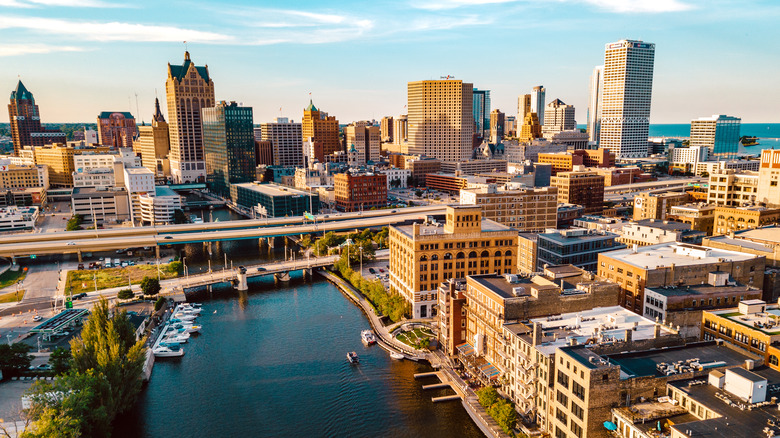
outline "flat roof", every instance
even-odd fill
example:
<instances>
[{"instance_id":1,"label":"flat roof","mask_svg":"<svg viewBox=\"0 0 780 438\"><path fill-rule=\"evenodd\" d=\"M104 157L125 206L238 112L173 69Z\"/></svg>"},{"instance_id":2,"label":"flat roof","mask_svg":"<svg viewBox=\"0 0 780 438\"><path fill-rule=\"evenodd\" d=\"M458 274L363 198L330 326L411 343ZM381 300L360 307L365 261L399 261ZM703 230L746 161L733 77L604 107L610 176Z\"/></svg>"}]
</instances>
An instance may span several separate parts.
<instances>
[{"instance_id":1,"label":"flat roof","mask_svg":"<svg viewBox=\"0 0 780 438\"><path fill-rule=\"evenodd\" d=\"M170 188L166 186L155 186L155 196L179 196L175 191Z\"/></svg>"},{"instance_id":2,"label":"flat roof","mask_svg":"<svg viewBox=\"0 0 780 438\"><path fill-rule=\"evenodd\" d=\"M647 288L645 289L661 295L669 297L676 296L693 296L702 295L707 296L718 293L738 293L751 291L758 291L760 290L744 285L734 285L714 286L707 284L702 285L697 285L674 287L661 287ZM741 302L747 302L747 300Z\"/></svg>"},{"instance_id":3,"label":"flat roof","mask_svg":"<svg viewBox=\"0 0 780 438\"><path fill-rule=\"evenodd\" d=\"M617 234L609 232L589 229L588 231L596 231L594 232L590 232L580 235L565 235L559 232L545 233L538 234L546 239L549 239L562 244L572 244L584 241L615 239L621 236ZM626 247L622 244L617 244L616 247ZM568 230L560 230L563 231L570 231Z\"/></svg>"},{"instance_id":4,"label":"flat roof","mask_svg":"<svg viewBox=\"0 0 780 438\"><path fill-rule=\"evenodd\" d=\"M708 310L711 314L741 325L770 336L780 335L780 325L777 320L780 320L780 307L777 305L766 305L765 312L745 314L741 313L738 308L732 308L716 310ZM764 302L760 300L747 300L741 302L748 304L763 304Z\"/></svg>"},{"instance_id":5,"label":"flat roof","mask_svg":"<svg viewBox=\"0 0 780 438\"><path fill-rule=\"evenodd\" d=\"M437 223L439 224L419 224L419 235L458 235L455 233L449 233L444 230L445 225L442 220ZM500 232L513 231L514 229L489 219L482 218L481 225L481 232ZM394 226L395 229L409 237L413 237L414 229L414 225L401 225L399 226ZM486 249L484 248L471 248L469 249L462 249L462 251L467 253L471 251L476 251L480 252ZM475 206L467 206L472 208Z\"/></svg>"},{"instance_id":6,"label":"flat roof","mask_svg":"<svg viewBox=\"0 0 780 438\"><path fill-rule=\"evenodd\" d=\"M124 169L126 173L131 174L145 174L154 175L154 173L150 170L144 167L129 167Z\"/></svg>"},{"instance_id":7,"label":"flat roof","mask_svg":"<svg viewBox=\"0 0 780 438\"><path fill-rule=\"evenodd\" d=\"M655 228L666 230L675 231L687 231L692 229L690 224L672 221L663 221L652 219L645 219L629 223L629 225L634 224L640 226Z\"/></svg>"},{"instance_id":8,"label":"flat roof","mask_svg":"<svg viewBox=\"0 0 780 438\"><path fill-rule=\"evenodd\" d=\"M755 251L759 251L766 252L772 255L773 249L761 243L743 239L731 238L727 236L714 236L707 239L711 242L717 242L737 246ZM780 232L778 229L777 232Z\"/></svg>"},{"instance_id":9,"label":"flat roof","mask_svg":"<svg viewBox=\"0 0 780 438\"><path fill-rule=\"evenodd\" d=\"M115 187L77 187L73 188L72 195L75 196L79 194L91 194L95 193L108 194L112 194L118 192L124 192L127 190L123 187Z\"/></svg>"},{"instance_id":10,"label":"flat roof","mask_svg":"<svg viewBox=\"0 0 780 438\"><path fill-rule=\"evenodd\" d=\"M234 186L261 193L270 196L293 196L300 195L305 196L310 194L307 192L290 187L271 183L261 183L252 182L248 183L232 184Z\"/></svg>"},{"instance_id":11,"label":"flat roof","mask_svg":"<svg viewBox=\"0 0 780 438\"><path fill-rule=\"evenodd\" d=\"M667 375L659 370L659 365L673 365L677 363L685 364L689 360L694 360L704 369L715 367L719 368L744 364L745 360L755 358L723 345L719 345L713 341L692 343L683 346L648 350L639 352L620 353L605 356L612 364L621 366L621 379L646 376L662 377Z\"/></svg>"},{"instance_id":12,"label":"flat roof","mask_svg":"<svg viewBox=\"0 0 780 438\"><path fill-rule=\"evenodd\" d=\"M624 249L606 252L604 255L619 261L644 269L655 269L659 267L666 267L672 264L679 267L693 265L698 265L716 263L723 261L744 261L758 257L752 254L674 242L670 242L650 246L638 247L636 254L633 249Z\"/></svg>"},{"instance_id":13,"label":"flat roof","mask_svg":"<svg viewBox=\"0 0 780 438\"><path fill-rule=\"evenodd\" d=\"M753 229L740 232L735 234L738 236L745 239L752 239L770 242L775 243L780 243L780 227L775 225L773 226Z\"/></svg>"}]
</instances>

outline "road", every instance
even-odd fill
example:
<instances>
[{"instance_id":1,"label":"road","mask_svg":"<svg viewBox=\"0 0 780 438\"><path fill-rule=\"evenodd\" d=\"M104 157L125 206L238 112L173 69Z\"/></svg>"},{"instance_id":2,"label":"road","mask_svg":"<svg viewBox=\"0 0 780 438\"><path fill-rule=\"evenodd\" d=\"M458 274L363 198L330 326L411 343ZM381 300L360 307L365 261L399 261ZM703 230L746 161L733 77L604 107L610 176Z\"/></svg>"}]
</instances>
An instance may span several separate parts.
<instances>
[{"instance_id":1,"label":"road","mask_svg":"<svg viewBox=\"0 0 780 438\"><path fill-rule=\"evenodd\" d=\"M362 216L358 215L359 219L335 220L323 223L287 226L272 226L257 228L230 229L200 232L135 235L112 234L111 237L94 236L78 238L74 237L70 240L55 239L51 240L20 243L0 243L0 256L10 257L49 254L60 254L104 251L132 247L162 246L172 244L176 244L264 238L356 229L389 225L395 223L421 219L430 214L444 214L445 209L444 205L422 209L416 206L414 212L408 212L409 209L381 210L382 214L375 212L364 212Z\"/></svg>"}]
</instances>

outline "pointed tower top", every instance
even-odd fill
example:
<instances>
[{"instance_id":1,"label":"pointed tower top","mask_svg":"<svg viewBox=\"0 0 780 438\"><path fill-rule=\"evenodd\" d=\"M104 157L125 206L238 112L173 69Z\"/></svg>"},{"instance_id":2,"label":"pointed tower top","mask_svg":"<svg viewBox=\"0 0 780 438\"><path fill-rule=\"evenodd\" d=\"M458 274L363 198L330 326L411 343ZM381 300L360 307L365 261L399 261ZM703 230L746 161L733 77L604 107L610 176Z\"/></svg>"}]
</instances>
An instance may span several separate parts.
<instances>
[{"instance_id":1,"label":"pointed tower top","mask_svg":"<svg viewBox=\"0 0 780 438\"><path fill-rule=\"evenodd\" d=\"M29 92L19 79L16 89L11 93L11 100L28 100L34 103L34 99L32 93Z\"/></svg>"},{"instance_id":2,"label":"pointed tower top","mask_svg":"<svg viewBox=\"0 0 780 438\"><path fill-rule=\"evenodd\" d=\"M188 51L185 51L185 61L190 61L190 55Z\"/></svg>"},{"instance_id":3,"label":"pointed tower top","mask_svg":"<svg viewBox=\"0 0 780 438\"><path fill-rule=\"evenodd\" d=\"M312 100L310 98L310 103L308 107L307 106L306 111L318 111L317 109L313 104Z\"/></svg>"},{"instance_id":4,"label":"pointed tower top","mask_svg":"<svg viewBox=\"0 0 780 438\"><path fill-rule=\"evenodd\" d=\"M158 98L155 98L155 113L153 119L154 121L159 122L165 122L165 118L161 112Z\"/></svg>"}]
</instances>

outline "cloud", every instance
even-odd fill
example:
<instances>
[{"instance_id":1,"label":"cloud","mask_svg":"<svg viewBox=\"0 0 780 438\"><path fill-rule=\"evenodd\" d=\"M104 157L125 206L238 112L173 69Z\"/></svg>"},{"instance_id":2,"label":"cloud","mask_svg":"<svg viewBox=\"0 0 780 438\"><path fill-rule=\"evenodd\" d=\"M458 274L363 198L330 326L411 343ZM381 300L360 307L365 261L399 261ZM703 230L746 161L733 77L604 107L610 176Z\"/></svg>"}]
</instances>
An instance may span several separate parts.
<instances>
[{"instance_id":1,"label":"cloud","mask_svg":"<svg viewBox=\"0 0 780 438\"><path fill-rule=\"evenodd\" d=\"M169 26L146 25L134 23L112 22L86 22L34 17L22 17L0 16L0 29L24 29L94 41L121 41L144 42L173 42L188 41L208 43L220 43L231 42L234 38L228 35Z\"/></svg>"},{"instance_id":2,"label":"cloud","mask_svg":"<svg viewBox=\"0 0 780 438\"><path fill-rule=\"evenodd\" d=\"M617 13L650 13L679 12L694 9L694 5L677 0L583 0L584 2L605 10Z\"/></svg>"},{"instance_id":3,"label":"cloud","mask_svg":"<svg viewBox=\"0 0 780 438\"><path fill-rule=\"evenodd\" d=\"M412 1L411 6L418 9L435 10L442 10L473 6L481 6L490 4L509 3L519 1L517 0L429 0L431 1L413 2Z\"/></svg>"},{"instance_id":4,"label":"cloud","mask_svg":"<svg viewBox=\"0 0 780 438\"><path fill-rule=\"evenodd\" d=\"M80 47L68 46L56 46L41 44L5 44L0 46L0 57L16 56L32 54L43 54L57 52L72 52L85 51L86 49Z\"/></svg>"},{"instance_id":5,"label":"cloud","mask_svg":"<svg viewBox=\"0 0 780 438\"><path fill-rule=\"evenodd\" d=\"M32 8L41 6L62 7L102 8L119 8L130 7L128 4L115 4L109 3L99 0L0 0L0 7Z\"/></svg>"}]
</instances>

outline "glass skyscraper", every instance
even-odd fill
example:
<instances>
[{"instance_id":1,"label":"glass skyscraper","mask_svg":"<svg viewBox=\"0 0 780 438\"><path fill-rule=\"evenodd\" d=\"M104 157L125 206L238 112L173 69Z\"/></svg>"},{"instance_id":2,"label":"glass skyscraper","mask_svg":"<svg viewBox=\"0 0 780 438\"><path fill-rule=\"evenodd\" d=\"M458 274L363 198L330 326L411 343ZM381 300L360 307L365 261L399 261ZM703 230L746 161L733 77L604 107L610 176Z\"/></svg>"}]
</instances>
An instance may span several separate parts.
<instances>
[{"instance_id":1,"label":"glass skyscraper","mask_svg":"<svg viewBox=\"0 0 780 438\"><path fill-rule=\"evenodd\" d=\"M738 152L740 137L741 118L724 115L712 115L714 116L701 118L691 121L690 146L701 146L708 147L712 155L718 160L725 159L734 159Z\"/></svg>"},{"instance_id":2,"label":"glass skyscraper","mask_svg":"<svg viewBox=\"0 0 780 438\"><path fill-rule=\"evenodd\" d=\"M206 165L207 183L208 189L222 197L230 198L231 194L230 186L233 184L251 182L256 179L255 146L253 123L253 112L251 107L240 107L234 102L227 103L223 101L218 103L215 107L202 109L203 138Z\"/></svg>"},{"instance_id":3,"label":"glass skyscraper","mask_svg":"<svg viewBox=\"0 0 780 438\"><path fill-rule=\"evenodd\" d=\"M473 90L473 113L475 124L475 131L479 137L484 137L484 132L490 129L490 114L491 110L490 97L490 90L479 90L475 88Z\"/></svg>"}]
</instances>

